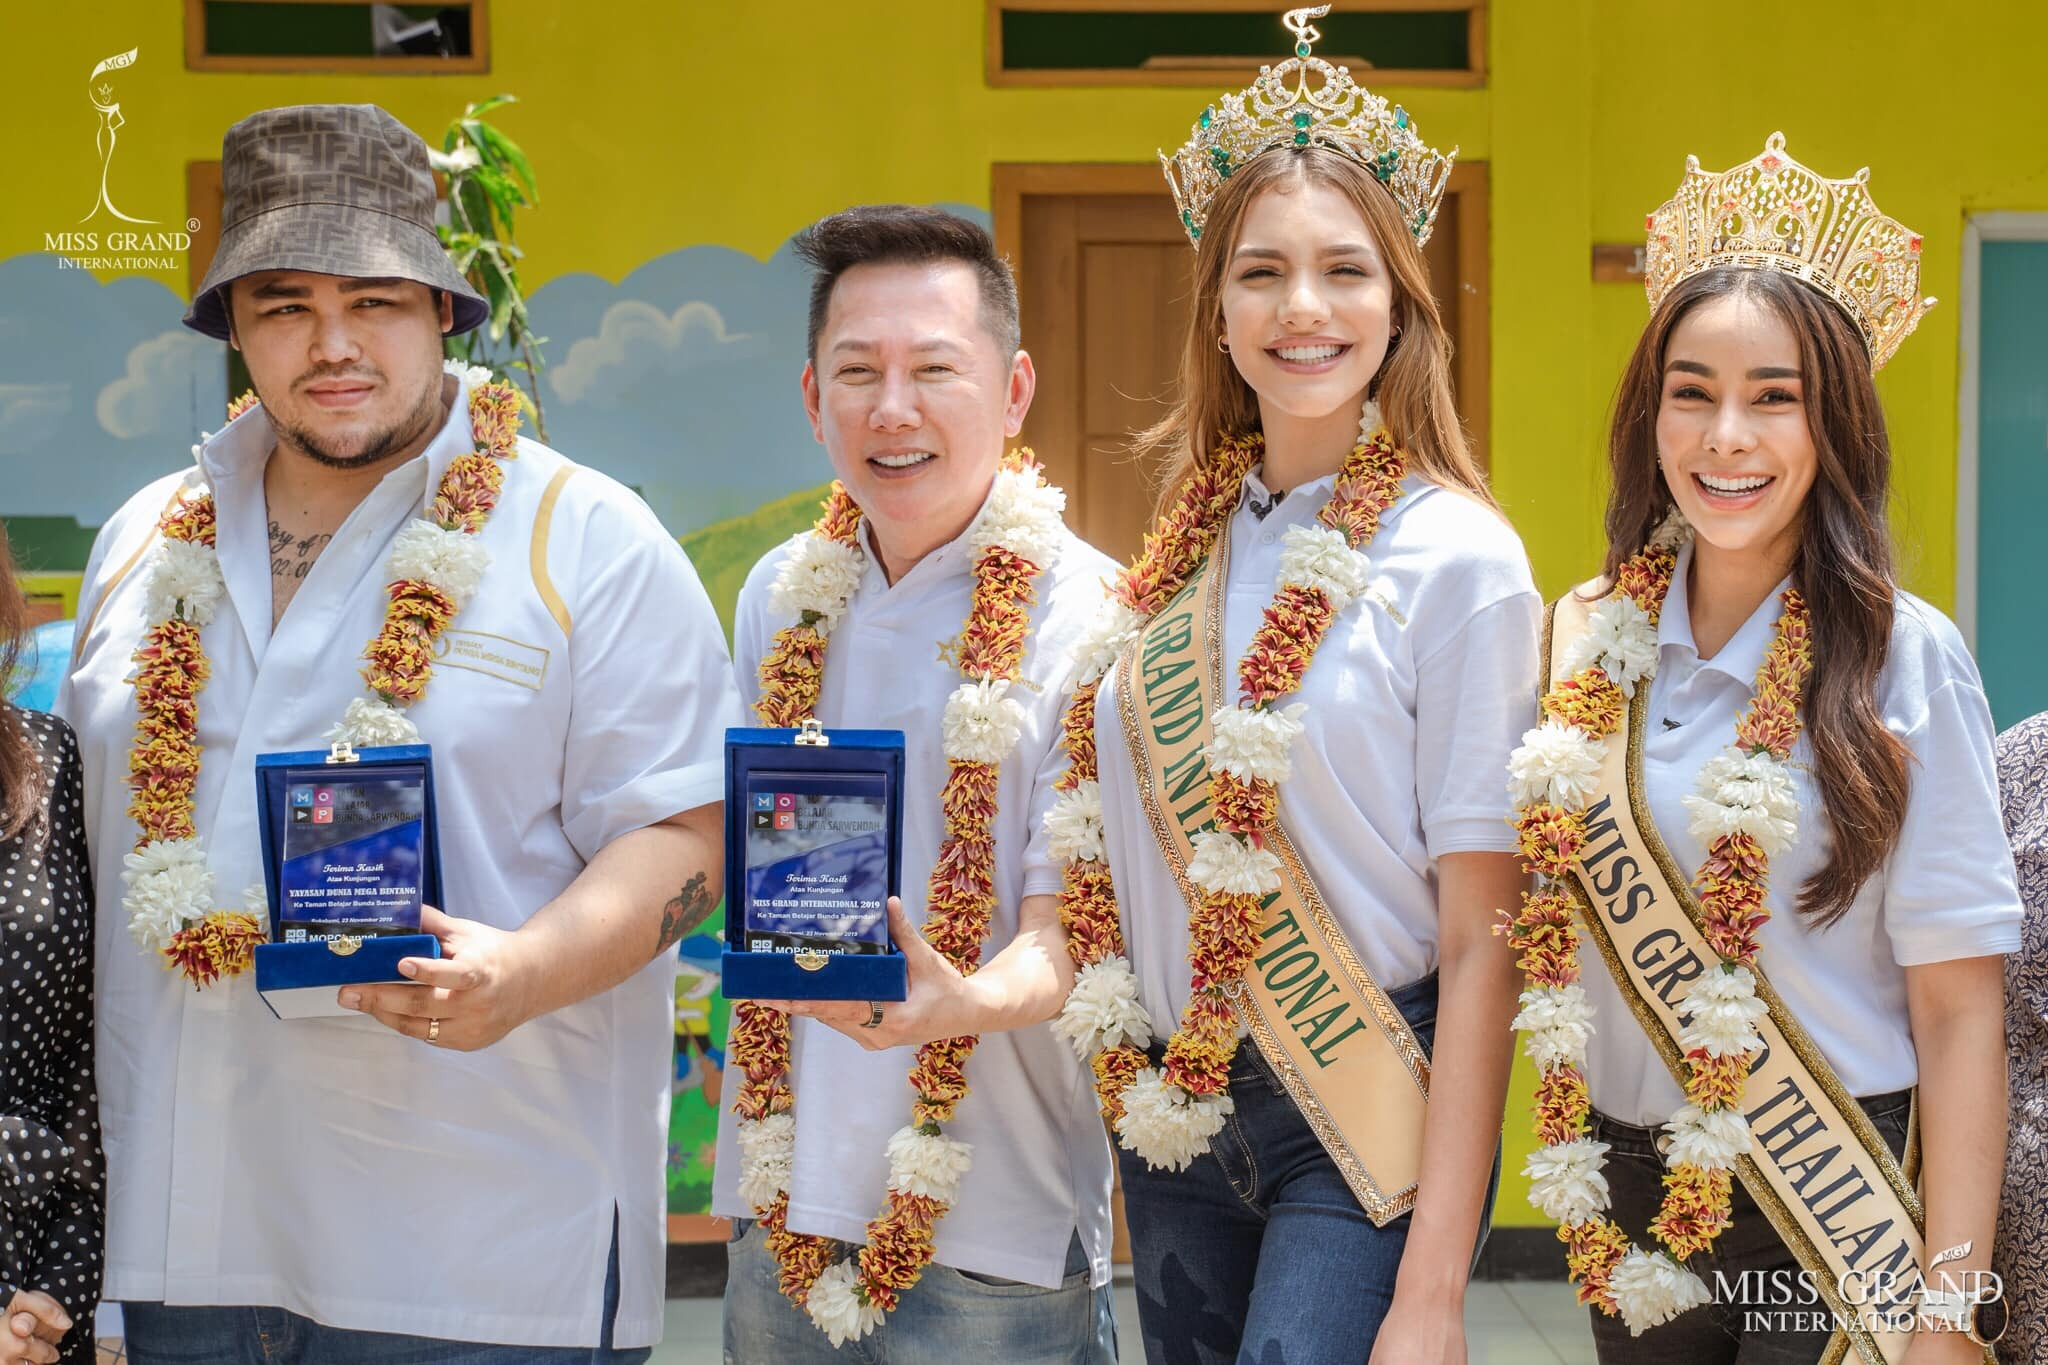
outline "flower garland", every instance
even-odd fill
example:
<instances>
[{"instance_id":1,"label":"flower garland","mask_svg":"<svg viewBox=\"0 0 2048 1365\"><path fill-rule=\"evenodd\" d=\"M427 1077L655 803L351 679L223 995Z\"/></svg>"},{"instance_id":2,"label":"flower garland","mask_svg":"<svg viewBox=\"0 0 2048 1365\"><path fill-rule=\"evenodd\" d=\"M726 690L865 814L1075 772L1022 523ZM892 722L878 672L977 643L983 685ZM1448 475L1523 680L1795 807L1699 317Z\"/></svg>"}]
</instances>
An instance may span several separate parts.
<instances>
[{"instance_id":1,"label":"flower garland","mask_svg":"<svg viewBox=\"0 0 2048 1365\"><path fill-rule=\"evenodd\" d=\"M868 1335L918 1280L932 1257L936 1225L951 1206L970 1163L971 1148L941 1131L968 1090L963 1070L979 1039L969 1035L921 1045L908 1078L914 1098L911 1121L888 1139L887 1207L866 1227L866 1241L855 1258L834 1264L830 1239L792 1232L786 1225L795 1133L788 1016L747 1002L737 1003L731 1052L744 1076L734 1104L742 1163L739 1193L763 1224L779 1267L779 1286L836 1345ZM929 878L924 938L965 974L978 966L994 903L994 825L999 767L1018 743L1024 711L1006 692L1020 677L1038 575L1058 556L1065 495L1045 481L1029 450L1005 457L983 512L967 533L975 575L970 613L947 653L965 680L951 693L941 720L949 773L940 796L947 834ZM828 635L844 613L864 571L859 509L843 485L835 483L814 530L791 546L770 589L770 609L797 622L778 632L760 667L762 692L755 711L765 726L794 727L815 714Z\"/></svg>"},{"instance_id":2,"label":"flower garland","mask_svg":"<svg viewBox=\"0 0 2048 1365\"><path fill-rule=\"evenodd\" d=\"M1059 907L1077 970L1076 985L1054 1026L1093 1065L1101 1108L1124 1146L1154 1166L1180 1171L1200 1155L1233 1107L1227 1079L1241 1036L1230 998L1256 954L1263 898L1280 887L1281 863L1264 843L1277 814L1277 784L1290 776L1290 748L1301 733L1303 704L1277 705L1297 691L1326 632L1351 600L1369 595L1370 562L1359 547L1372 539L1383 513L1399 498L1407 463L1368 400L1356 444L1315 524L1286 530L1277 593L1238 668L1239 700L1216 709L1206 754L1215 828L1198 835L1187 875L1205 894L1188 918L1192 994L1158 1068L1144 1062L1154 1032L1125 952L1102 829L1094 719L1099 684L1108 667L1205 560L1239 504L1244 480L1265 451L1259 435L1228 440L1189 479L1113 587L1113 601L1077 652L1076 692L1065 716L1063 743L1069 765L1056 784L1063 794L1045 822L1054 854L1066 862Z\"/></svg>"},{"instance_id":3,"label":"flower garland","mask_svg":"<svg viewBox=\"0 0 2048 1365\"><path fill-rule=\"evenodd\" d=\"M160 542L149 567L146 615L151 623L133 657L137 718L127 780L138 837L122 871L130 934L143 949L159 953L199 988L248 970L255 946L267 938L259 916L268 909L262 886L247 889L242 910L215 909L215 882L196 823L193 796L199 771L198 698L211 673L200 632L213 619L226 589L216 553L216 512L211 494L177 497L159 519ZM503 479L502 461L515 457L519 417L517 392L483 371L449 361L446 370L471 384L469 412L477 449L450 462L427 519L415 519L399 532L390 560L389 605L383 627L364 653L370 697L354 699L327 738L362 745L416 743L420 733L402 710L423 695L432 671L432 643L477 589L490 559L475 537L494 508ZM255 403L246 394L228 408L231 421Z\"/></svg>"},{"instance_id":4,"label":"flower garland","mask_svg":"<svg viewBox=\"0 0 2048 1365\"><path fill-rule=\"evenodd\" d=\"M1755 1023L1769 1009L1756 995L1757 934L1770 915L1765 903L1769 857L1794 842L1799 808L1787 761L1800 731L1799 704L1811 661L1808 609L1797 589L1789 590L1749 708L1736 725L1736 742L1703 765L1695 794L1684 797L1691 832L1708 851L1695 880L1709 944L1720 956L1719 966L1694 981L1683 1004L1691 1016L1680 1037L1687 1064L1686 1102L1664 1126L1670 1134L1662 1206L1650 1227L1663 1249L1645 1253L1606 1214L1610 1192L1602 1169L1609 1147L1584 1136L1590 1106L1584 1068L1594 1015L1580 982L1577 927L1564 879L1585 846L1585 811L1596 793L1607 745L1622 742L1624 702L1655 673L1658 621L1687 529L1674 511L1644 550L1619 567L1614 591L1591 611L1588 629L1563 661L1563 677L1542 700L1543 719L1511 757L1509 788L1516 801L1525 870L1539 874L1539 885L1505 927L1528 982L1514 1027L1530 1033L1524 1048L1540 1070L1534 1123L1541 1148L1526 1161L1531 1203L1557 1222L1580 1301L1622 1318L1634 1335L1709 1301L1707 1289L1684 1263L1729 1225L1734 1165L1752 1144L1740 1104L1751 1058L1763 1045Z\"/></svg>"}]
</instances>

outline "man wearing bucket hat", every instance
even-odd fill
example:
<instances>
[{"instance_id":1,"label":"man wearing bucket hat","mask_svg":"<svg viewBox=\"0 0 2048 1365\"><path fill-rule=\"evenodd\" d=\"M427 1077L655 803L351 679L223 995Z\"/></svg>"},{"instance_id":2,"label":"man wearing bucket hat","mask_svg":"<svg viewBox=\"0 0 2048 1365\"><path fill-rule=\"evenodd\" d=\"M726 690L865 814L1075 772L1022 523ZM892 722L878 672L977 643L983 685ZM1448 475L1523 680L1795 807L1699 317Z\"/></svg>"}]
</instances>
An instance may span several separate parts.
<instances>
[{"instance_id":1,"label":"man wearing bucket hat","mask_svg":"<svg viewBox=\"0 0 2048 1365\"><path fill-rule=\"evenodd\" d=\"M722 730L739 716L720 628L690 563L637 496L518 434L517 396L483 371L442 366L442 336L480 325L488 310L437 246L425 144L376 107L312 106L263 111L229 129L223 148L224 223L219 250L184 321L243 353L259 400L196 448L197 464L139 491L100 531L83 583L77 653L59 707L81 733L96 883L123 890L123 910L104 915L97 953L100 1090L110 1167L106 1298L121 1301L133 1361L642 1361L661 1330L673 946L719 899ZM336 741L432 746L445 904L421 912L443 953L401 965L413 984L341 988L335 1017L274 1019L242 970L264 931L253 757Z\"/></svg>"}]
</instances>

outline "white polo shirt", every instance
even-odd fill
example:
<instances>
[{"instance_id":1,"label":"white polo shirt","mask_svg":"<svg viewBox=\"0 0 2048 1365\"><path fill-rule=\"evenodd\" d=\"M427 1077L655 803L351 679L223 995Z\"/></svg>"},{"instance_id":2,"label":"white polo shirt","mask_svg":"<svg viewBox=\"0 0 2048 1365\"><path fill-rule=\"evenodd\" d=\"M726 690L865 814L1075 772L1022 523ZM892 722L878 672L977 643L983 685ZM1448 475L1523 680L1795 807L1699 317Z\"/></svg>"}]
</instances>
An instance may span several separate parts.
<instances>
[{"instance_id":1,"label":"white polo shirt","mask_svg":"<svg viewBox=\"0 0 2048 1365\"><path fill-rule=\"evenodd\" d=\"M2019 950L2023 915L1999 802L1992 719L1975 664L1953 623L1923 600L1896 590L1890 650L1875 687L1882 722L1910 748L1909 794L1898 846L1833 927L1819 930L1797 912L1799 890L1828 858L1833 837L1814 781L1810 740L1803 728L1790 765L1800 802L1797 843L1770 860L1766 901L1772 917L1760 932L1759 967L1853 1096L1866 1097L1912 1087L1919 1077L1906 1000L1905 967ZM1701 660L1692 636L1687 581L1693 547L1681 549L1660 621L1657 672L1649 688L1643 779L1655 827L1680 870L1690 877L1706 857L1683 806L1707 760L1734 741L1736 721L1752 702L1755 677L1768 651L1788 580L1781 582L1713 658ZM1592 1105L1610 1117L1642 1126L1660 1125L1683 1103L1683 1096L1589 943L1583 981L1596 1013L1586 1072Z\"/></svg>"},{"instance_id":2,"label":"white polo shirt","mask_svg":"<svg viewBox=\"0 0 2048 1365\"><path fill-rule=\"evenodd\" d=\"M1111 1157L1088 1069L1047 1024L983 1035L965 1070L970 1089L946 1133L972 1146L972 1165L935 1237L935 1262L955 1269L1048 1287L1061 1285L1069 1240L1078 1228L1098 1286L1109 1282ZM937 652L967 621L973 582L969 546L963 537L936 549L890 585L870 548L862 582L830 636L817 715L826 726L901 729L906 737L902 902L911 923L925 919L927 880L945 834L939 799L948 771L938 718L961 677ZM1009 692L1026 710L1019 743L999 769L995 824L995 903L984 963L1014 938L1022 899L1060 891L1063 868L1050 857L1042 825L1065 761L1058 747L1076 640L1101 605L1114 564L1065 529L1057 560L1040 575L1020 687ZM792 1230L858 1243L886 1201L886 1142L910 1118L912 1047L869 1052L825 1025L794 1019L792 1072L797 1126L788 1220ZM735 615L734 656L742 693L750 705L759 695L757 667L777 631L793 622L771 616L767 594L788 543L757 563L741 593ZM729 1104L721 1111L712 1211L741 1218L754 1213L740 1197L736 1120Z\"/></svg>"},{"instance_id":3,"label":"white polo shirt","mask_svg":"<svg viewBox=\"0 0 2048 1365\"><path fill-rule=\"evenodd\" d=\"M1294 697L1309 706L1291 755L1293 774L1279 786L1280 819L1361 962L1384 989L1393 990L1421 979L1438 966L1437 859L1448 853L1515 849L1505 777L1507 758L1535 713L1541 605L1520 540L1506 521L1473 499L1412 475L1365 550L1377 589L1395 610L1361 596L1336 618ZM1188 999L1186 903L1142 814L1119 710L1125 683L1119 667L1108 673L1097 702L1096 729L1105 832L1129 955L1155 1028L1169 1033ZM1288 492L1262 519L1252 509L1272 497L1254 470L1229 526L1230 560L1223 620L1224 701L1236 701L1236 668L1276 591L1285 530L1313 522L1334 488L1334 475Z\"/></svg>"},{"instance_id":4,"label":"white polo shirt","mask_svg":"<svg viewBox=\"0 0 2048 1365\"><path fill-rule=\"evenodd\" d=\"M262 878L253 766L259 752L314 749L362 686L359 655L384 619L387 557L396 532L425 508L451 459L473 448L463 389L445 426L420 456L389 472L343 523L308 574L274 634L262 472L273 436L257 408L204 444L198 470L156 482L133 498L101 529L84 579L79 656L58 704L80 735L99 916L96 1001L100 1091L109 1174L106 1299L279 1306L337 1327L536 1346L595 1345L615 1206L619 1209L621 1347L659 1340L665 1267L663 1171L670 1090L673 959L660 956L621 986L525 1025L476 1054L431 1048L362 1017L278 1021L243 977L198 991L131 940L120 903L122 859L136 840L124 782L135 720L130 658L142 635L155 523L178 483L213 488L226 597L202 636L213 674L200 695L196 819L224 905ZM428 691L409 713L434 751L446 912L512 930L567 887L602 847L627 832L722 798L722 730L739 716L718 622L689 562L640 499L609 479L523 439L481 539L492 560L482 586L448 631Z\"/></svg>"}]
</instances>

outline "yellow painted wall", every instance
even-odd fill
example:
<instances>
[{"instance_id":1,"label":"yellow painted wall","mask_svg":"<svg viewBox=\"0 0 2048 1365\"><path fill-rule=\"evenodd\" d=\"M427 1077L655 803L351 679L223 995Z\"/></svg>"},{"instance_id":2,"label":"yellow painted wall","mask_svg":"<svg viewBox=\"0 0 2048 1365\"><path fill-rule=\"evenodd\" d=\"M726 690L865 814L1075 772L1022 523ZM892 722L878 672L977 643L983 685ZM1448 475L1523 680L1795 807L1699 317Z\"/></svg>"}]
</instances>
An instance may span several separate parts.
<instances>
[{"instance_id":1,"label":"yellow painted wall","mask_svg":"<svg viewBox=\"0 0 2048 1365\"><path fill-rule=\"evenodd\" d=\"M530 289L570 269L616 278L684 244L719 243L765 257L805 221L860 199L988 203L991 161L1149 161L1156 145L1178 143L1202 97L1191 90L990 90L982 80L982 6L974 0L569 4L492 0L493 72L472 77L194 75L183 70L182 6L163 0L107 0L93 7L15 6L0 105L12 152L0 216L0 258L42 248L42 233L69 228L90 203L94 117L83 97L84 73L102 56L139 46L139 65L121 76L120 201L134 214L182 220L185 162L216 157L221 129L253 108L292 102L375 99L431 138L464 100L512 90L526 102L500 116L543 175L544 206L522 226ZM1922 0L1832 0L1711 10L1639 0L1496 0L1490 16L1490 84L1480 91L1394 90L1429 138L1491 165L1494 477L1552 594L1597 562L1606 402L1646 310L1639 288L1590 284L1590 245L1638 240L1644 212L1670 192L1690 150L1712 167L1749 157L1780 127L1796 155L1835 175L1869 162L1879 203L1926 235L1924 290L1944 300L1881 378L1898 458L1899 521L1909 584L1944 606L1953 601L1960 238L1966 214L1989 209L2048 209L2048 148L2038 104L2048 7L2020 0L1933 7ZM1529 1076L1522 1065L1509 1125L1509 1172L1519 1169ZM1512 1173L1498 1213L1503 1222L1534 1222Z\"/></svg>"}]
</instances>

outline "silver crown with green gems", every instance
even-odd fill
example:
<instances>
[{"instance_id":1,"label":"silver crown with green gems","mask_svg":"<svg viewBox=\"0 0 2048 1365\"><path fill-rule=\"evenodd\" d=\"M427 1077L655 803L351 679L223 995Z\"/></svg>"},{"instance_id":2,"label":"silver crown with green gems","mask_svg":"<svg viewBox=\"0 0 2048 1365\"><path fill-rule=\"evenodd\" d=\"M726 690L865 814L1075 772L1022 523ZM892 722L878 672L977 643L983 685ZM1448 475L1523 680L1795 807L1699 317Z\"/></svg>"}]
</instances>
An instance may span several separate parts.
<instances>
[{"instance_id":1,"label":"silver crown with green gems","mask_svg":"<svg viewBox=\"0 0 2048 1365\"><path fill-rule=\"evenodd\" d=\"M1321 147L1343 154L1369 170L1392 195L1418 245L1428 240L1457 152L1439 153L1422 142L1408 114L1354 82L1346 69L1310 55L1321 35L1311 22L1328 14L1329 4L1290 10L1282 20L1296 38L1295 56L1277 66L1265 66L1247 89L1226 95L1203 111L1190 138L1176 154L1160 153L1160 160L1190 243L1199 241L1210 205L1224 182L1252 159L1275 149Z\"/></svg>"}]
</instances>

